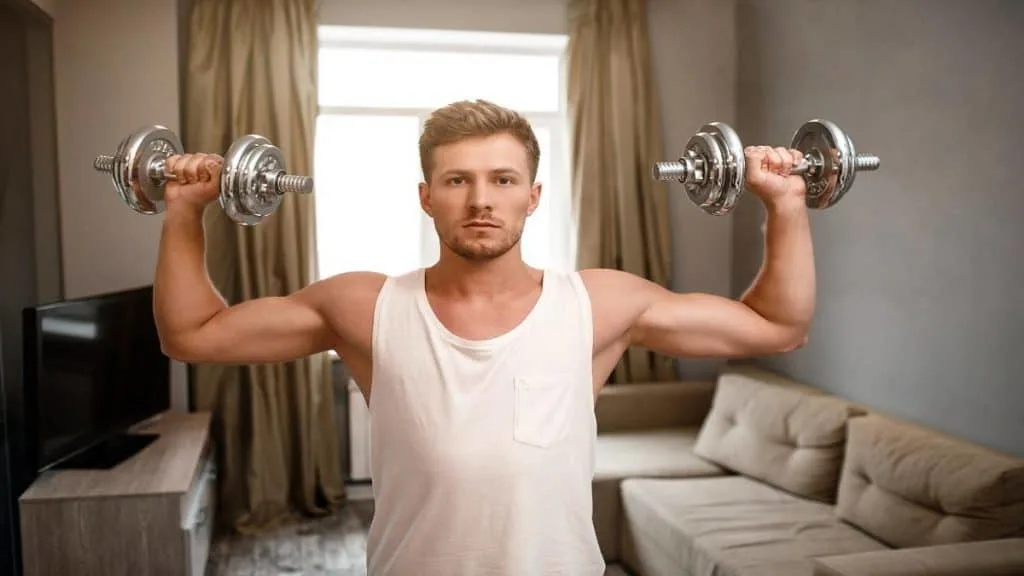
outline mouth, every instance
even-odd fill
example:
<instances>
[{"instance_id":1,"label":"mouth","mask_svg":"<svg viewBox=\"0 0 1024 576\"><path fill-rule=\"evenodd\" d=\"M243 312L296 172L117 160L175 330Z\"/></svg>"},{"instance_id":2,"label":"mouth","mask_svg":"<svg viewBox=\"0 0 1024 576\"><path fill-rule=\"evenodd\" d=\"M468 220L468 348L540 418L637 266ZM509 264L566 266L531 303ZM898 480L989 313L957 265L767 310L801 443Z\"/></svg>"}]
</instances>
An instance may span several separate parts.
<instances>
[{"instance_id":1,"label":"mouth","mask_svg":"<svg viewBox=\"0 0 1024 576\"><path fill-rule=\"evenodd\" d=\"M464 227L469 228L498 228L501 227L494 223L486 221L472 221L465 224Z\"/></svg>"}]
</instances>

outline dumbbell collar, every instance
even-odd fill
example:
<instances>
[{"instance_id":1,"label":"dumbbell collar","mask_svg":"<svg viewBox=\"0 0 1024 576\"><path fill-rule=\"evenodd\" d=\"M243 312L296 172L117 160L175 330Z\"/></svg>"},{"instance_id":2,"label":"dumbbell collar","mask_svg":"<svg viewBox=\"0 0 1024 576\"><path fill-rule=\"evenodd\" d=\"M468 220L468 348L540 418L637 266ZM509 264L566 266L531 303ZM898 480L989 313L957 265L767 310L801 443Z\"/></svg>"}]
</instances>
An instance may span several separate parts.
<instances>
[{"instance_id":1,"label":"dumbbell collar","mask_svg":"<svg viewBox=\"0 0 1024 576\"><path fill-rule=\"evenodd\" d=\"M219 199L222 208L232 220L244 225L255 225L277 210L285 193L312 193L312 178L287 174L285 170L285 162L282 152L267 139L251 133L236 140L225 155L221 176L221 191Z\"/></svg>"},{"instance_id":2,"label":"dumbbell collar","mask_svg":"<svg viewBox=\"0 0 1024 576\"><path fill-rule=\"evenodd\" d=\"M120 142L114 155L99 155L93 163L96 170L109 173L116 189L124 202L135 211L145 214L159 214L165 210L164 190L166 179L164 173L164 164L168 156L182 153L183 147L180 140L174 132L161 125L153 125L140 128Z\"/></svg>"},{"instance_id":3,"label":"dumbbell collar","mask_svg":"<svg viewBox=\"0 0 1024 576\"><path fill-rule=\"evenodd\" d=\"M282 198L268 181L279 173L283 173L284 159L279 149L272 145L268 139L258 135L250 134L235 140L225 155L221 175L221 189L219 199L221 207L232 220L244 225L255 225L278 208Z\"/></svg>"}]
</instances>

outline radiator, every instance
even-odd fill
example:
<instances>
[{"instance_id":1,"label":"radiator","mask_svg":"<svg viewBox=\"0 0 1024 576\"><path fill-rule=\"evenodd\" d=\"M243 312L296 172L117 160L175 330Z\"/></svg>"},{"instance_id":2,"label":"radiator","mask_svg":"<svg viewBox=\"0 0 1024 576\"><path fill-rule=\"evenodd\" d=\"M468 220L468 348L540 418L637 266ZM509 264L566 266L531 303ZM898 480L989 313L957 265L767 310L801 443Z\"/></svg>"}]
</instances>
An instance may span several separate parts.
<instances>
[{"instance_id":1,"label":"radiator","mask_svg":"<svg viewBox=\"0 0 1024 576\"><path fill-rule=\"evenodd\" d=\"M365 399L354 380L350 378L347 385L348 392L349 432L350 478L355 481L369 480L371 476L370 461L370 421Z\"/></svg>"}]
</instances>

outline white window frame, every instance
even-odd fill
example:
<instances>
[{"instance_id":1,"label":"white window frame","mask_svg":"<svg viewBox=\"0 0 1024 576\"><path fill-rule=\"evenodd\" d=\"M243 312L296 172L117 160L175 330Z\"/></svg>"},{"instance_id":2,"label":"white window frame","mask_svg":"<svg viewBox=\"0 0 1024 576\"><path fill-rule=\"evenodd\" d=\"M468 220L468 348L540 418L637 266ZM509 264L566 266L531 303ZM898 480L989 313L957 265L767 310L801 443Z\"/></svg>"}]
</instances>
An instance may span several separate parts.
<instances>
[{"instance_id":1,"label":"white window frame","mask_svg":"<svg viewBox=\"0 0 1024 576\"><path fill-rule=\"evenodd\" d=\"M407 51L412 50L426 50L437 52L489 53L507 55L542 55L558 57L560 71L558 108L554 111L519 111L534 127L547 129L551 137L549 154L554 154L550 165L552 182L542 182L542 197L548 191L560 191L563 197L550 197L547 205L553 219L566 223L566 230L553 229L552 233L568 235L560 244L565 252L553 256L554 268L573 268L575 247L575 228L572 217L567 122L565 65L567 36L543 34L511 34L487 32L421 30L417 29L401 30L385 29L389 35L408 36L407 40L384 41L372 38L373 33L381 29L369 27L323 26L318 28L319 49L342 48ZM358 115L363 116L416 116L421 130L432 108L352 106L322 105L318 104L318 116ZM433 245L437 239L429 217L421 213L421 261L426 262L433 256ZM447 41L428 40L423 37L442 33Z\"/></svg>"}]
</instances>

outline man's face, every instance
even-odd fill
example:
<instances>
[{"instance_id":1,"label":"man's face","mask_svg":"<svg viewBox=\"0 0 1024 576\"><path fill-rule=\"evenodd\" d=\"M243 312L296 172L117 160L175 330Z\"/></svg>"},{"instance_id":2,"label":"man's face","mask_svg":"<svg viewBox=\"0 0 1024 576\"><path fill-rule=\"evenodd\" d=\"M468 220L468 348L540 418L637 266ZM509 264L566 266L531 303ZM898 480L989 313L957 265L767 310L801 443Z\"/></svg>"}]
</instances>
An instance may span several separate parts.
<instances>
[{"instance_id":1,"label":"man's face","mask_svg":"<svg viewBox=\"0 0 1024 576\"><path fill-rule=\"evenodd\" d=\"M460 257L473 261L494 259L506 253L519 243L527 216L533 213L539 202L541 185L531 183L528 154L525 148L515 137L503 133L491 136L468 139L434 149L433 168L429 182L420 185L419 193L422 209L432 217L441 242Z\"/></svg>"}]
</instances>

